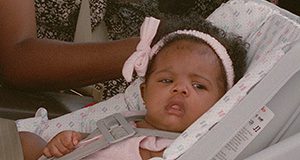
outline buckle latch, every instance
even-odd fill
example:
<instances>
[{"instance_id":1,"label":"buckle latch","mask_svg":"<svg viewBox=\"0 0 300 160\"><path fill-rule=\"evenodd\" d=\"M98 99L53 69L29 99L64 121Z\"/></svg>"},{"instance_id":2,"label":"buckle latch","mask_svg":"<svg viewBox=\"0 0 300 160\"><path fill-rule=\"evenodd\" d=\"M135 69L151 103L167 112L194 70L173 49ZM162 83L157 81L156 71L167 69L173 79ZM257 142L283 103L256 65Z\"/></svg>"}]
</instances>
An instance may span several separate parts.
<instances>
[{"instance_id":1,"label":"buckle latch","mask_svg":"<svg viewBox=\"0 0 300 160\"><path fill-rule=\"evenodd\" d=\"M110 144L118 142L123 140L134 135L136 132L133 128L131 124L125 119L123 115L119 113L115 113L98 121L97 124L97 126L103 136Z\"/></svg>"}]
</instances>

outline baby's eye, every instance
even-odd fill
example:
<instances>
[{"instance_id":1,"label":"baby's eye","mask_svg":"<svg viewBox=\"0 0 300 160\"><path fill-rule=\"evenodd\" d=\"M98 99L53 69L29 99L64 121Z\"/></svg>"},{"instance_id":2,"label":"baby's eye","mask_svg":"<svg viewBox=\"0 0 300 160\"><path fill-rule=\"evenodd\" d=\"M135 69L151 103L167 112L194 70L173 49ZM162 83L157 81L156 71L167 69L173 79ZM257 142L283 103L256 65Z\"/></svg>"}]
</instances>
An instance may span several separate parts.
<instances>
[{"instance_id":1,"label":"baby's eye","mask_svg":"<svg viewBox=\"0 0 300 160\"><path fill-rule=\"evenodd\" d=\"M194 87L198 89L205 89L207 88L203 85L199 83L194 83L193 86Z\"/></svg>"},{"instance_id":2,"label":"baby's eye","mask_svg":"<svg viewBox=\"0 0 300 160\"><path fill-rule=\"evenodd\" d=\"M163 79L158 82L166 83L170 83L174 82L170 79Z\"/></svg>"}]
</instances>

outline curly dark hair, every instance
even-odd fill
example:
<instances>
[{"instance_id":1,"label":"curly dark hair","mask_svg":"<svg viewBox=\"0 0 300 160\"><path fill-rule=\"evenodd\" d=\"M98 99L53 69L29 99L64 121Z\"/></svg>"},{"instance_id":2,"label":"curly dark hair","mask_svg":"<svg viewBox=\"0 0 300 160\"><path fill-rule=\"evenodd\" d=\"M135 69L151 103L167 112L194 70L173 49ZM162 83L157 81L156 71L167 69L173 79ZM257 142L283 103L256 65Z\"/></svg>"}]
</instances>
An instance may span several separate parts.
<instances>
[{"instance_id":1,"label":"curly dark hair","mask_svg":"<svg viewBox=\"0 0 300 160\"><path fill-rule=\"evenodd\" d=\"M158 7L161 12L166 13L181 15L183 15L193 8L195 5L195 0L158 0Z\"/></svg>"},{"instance_id":2,"label":"curly dark hair","mask_svg":"<svg viewBox=\"0 0 300 160\"><path fill-rule=\"evenodd\" d=\"M234 83L236 83L244 74L246 70L246 63L247 51L249 44L242 40L242 37L232 33L227 33L223 30L215 26L210 22L196 15L178 16L180 15L163 15L159 18L161 22L157 33L152 43L152 46L165 36L170 33L179 30L185 30L183 29L192 30L196 30L208 34L216 39L226 48L229 55L232 61L235 76ZM163 47L178 40L185 39L189 39L193 40L191 36L176 36L171 39L165 41L167 41ZM150 62L150 67L152 62Z\"/></svg>"}]
</instances>

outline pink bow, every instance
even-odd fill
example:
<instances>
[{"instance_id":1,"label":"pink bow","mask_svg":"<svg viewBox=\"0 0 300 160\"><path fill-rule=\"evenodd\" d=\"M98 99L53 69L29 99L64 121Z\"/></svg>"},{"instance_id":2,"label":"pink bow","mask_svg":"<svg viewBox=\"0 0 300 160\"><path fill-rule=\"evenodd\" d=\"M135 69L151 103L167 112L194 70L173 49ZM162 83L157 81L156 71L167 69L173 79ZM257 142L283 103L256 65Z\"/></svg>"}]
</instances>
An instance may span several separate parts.
<instances>
[{"instance_id":1,"label":"pink bow","mask_svg":"<svg viewBox=\"0 0 300 160\"><path fill-rule=\"evenodd\" d=\"M136 50L126 61L123 67L122 73L126 81L129 82L132 80L133 75L133 71L135 70L138 76L145 76L146 71L147 69L148 63L151 57L150 56L151 48L150 46L155 35L156 35L157 29L159 25L160 20L156 19L152 17L146 17L141 27L140 32L140 41L136 48Z\"/></svg>"}]
</instances>

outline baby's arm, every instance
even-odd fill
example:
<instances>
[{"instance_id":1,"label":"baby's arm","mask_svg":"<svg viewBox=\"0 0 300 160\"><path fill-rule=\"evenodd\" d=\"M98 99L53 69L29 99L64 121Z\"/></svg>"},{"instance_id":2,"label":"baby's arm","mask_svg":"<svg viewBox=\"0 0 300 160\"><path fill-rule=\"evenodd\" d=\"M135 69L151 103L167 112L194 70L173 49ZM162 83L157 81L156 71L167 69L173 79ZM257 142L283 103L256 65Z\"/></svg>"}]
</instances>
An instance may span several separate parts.
<instances>
[{"instance_id":1,"label":"baby's arm","mask_svg":"<svg viewBox=\"0 0 300 160\"><path fill-rule=\"evenodd\" d=\"M78 143L87 136L87 134L74 131L62 131L53 138L51 140L46 146L43 150L43 154L47 157L49 158L52 157L60 157L73 151Z\"/></svg>"}]
</instances>

